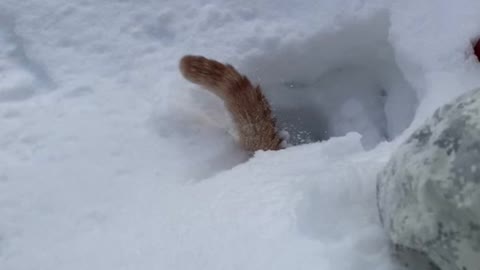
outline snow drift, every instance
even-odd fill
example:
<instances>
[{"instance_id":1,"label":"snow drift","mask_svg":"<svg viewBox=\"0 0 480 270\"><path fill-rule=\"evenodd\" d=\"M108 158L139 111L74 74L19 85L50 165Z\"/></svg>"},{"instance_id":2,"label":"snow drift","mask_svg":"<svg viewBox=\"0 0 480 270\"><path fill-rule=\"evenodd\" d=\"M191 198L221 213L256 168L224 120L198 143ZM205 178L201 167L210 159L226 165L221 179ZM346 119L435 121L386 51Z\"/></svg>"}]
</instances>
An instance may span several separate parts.
<instances>
[{"instance_id":1,"label":"snow drift","mask_svg":"<svg viewBox=\"0 0 480 270\"><path fill-rule=\"evenodd\" d=\"M440 105L480 84L478 63L469 44L479 33L480 4L476 0L446 1L364 1L360 0L294 1L249 0L243 1L124 1L102 0L62 1L0 1L0 222L0 269L225 269L395 269L378 218L375 203L375 176L388 159L393 148ZM181 79L176 63L183 54L200 54L233 64L264 86L283 125L291 134L294 144L318 140L323 142L300 145L276 152L259 152L249 160L228 133L231 125L220 101Z\"/></svg>"}]
</instances>

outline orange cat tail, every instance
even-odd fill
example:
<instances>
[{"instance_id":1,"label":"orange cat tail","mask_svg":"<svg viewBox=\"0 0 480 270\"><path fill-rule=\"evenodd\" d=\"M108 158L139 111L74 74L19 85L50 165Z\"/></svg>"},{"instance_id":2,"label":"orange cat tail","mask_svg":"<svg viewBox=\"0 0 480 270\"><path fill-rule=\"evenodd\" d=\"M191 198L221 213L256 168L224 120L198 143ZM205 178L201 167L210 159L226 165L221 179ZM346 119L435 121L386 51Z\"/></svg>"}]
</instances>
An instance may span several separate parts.
<instances>
[{"instance_id":1,"label":"orange cat tail","mask_svg":"<svg viewBox=\"0 0 480 270\"><path fill-rule=\"evenodd\" d=\"M200 85L220 97L224 102L227 109L231 114L237 130L239 134L240 143L247 151L266 150L278 150L283 148L283 141L277 129L275 120L272 114L270 106L266 98L263 94L259 86L253 86L247 77L239 73L234 67L200 56L193 56L187 55L182 58L180 62L180 70L184 77L191 82Z\"/></svg>"}]
</instances>

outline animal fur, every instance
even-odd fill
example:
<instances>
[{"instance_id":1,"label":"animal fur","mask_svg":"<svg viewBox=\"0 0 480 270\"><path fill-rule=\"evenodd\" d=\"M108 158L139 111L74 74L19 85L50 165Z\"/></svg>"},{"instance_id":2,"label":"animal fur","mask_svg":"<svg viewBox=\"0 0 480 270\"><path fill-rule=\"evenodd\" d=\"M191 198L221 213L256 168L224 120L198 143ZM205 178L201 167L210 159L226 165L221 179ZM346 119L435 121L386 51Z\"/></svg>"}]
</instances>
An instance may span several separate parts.
<instances>
[{"instance_id":1,"label":"animal fur","mask_svg":"<svg viewBox=\"0 0 480 270\"><path fill-rule=\"evenodd\" d=\"M200 56L186 55L180 61L180 70L184 77L191 82L202 86L223 100L227 110L229 111L232 117L239 135L240 144L248 151L267 150L278 150L283 148L283 141L277 130L276 122L272 114L271 107L259 86L253 86L247 77L241 74L231 65L225 64Z\"/></svg>"}]
</instances>

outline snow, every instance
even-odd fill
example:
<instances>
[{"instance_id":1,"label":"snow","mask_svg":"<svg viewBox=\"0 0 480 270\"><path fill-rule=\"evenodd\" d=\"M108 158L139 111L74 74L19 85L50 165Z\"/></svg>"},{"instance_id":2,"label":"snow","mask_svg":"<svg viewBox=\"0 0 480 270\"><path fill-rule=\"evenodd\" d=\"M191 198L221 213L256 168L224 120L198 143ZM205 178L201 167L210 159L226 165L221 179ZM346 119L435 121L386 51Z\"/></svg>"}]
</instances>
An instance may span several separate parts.
<instances>
[{"instance_id":1,"label":"snow","mask_svg":"<svg viewBox=\"0 0 480 270\"><path fill-rule=\"evenodd\" d=\"M281 121L285 121L288 131L291 122L310 118L314 115L322 115L314 121L321 124L309 124L310 128L300 128L312 132L310 140L325 139L334 136L342 136L350 131L357 131L364 135L362 141L368 150L382 141L391 140L399 134L411 123L417 103L415 91L407 81L396 63L392 47L388 41L389 20L385 10L368 18L342 24L342 29L321 31L310 37L278 49L270 50L254 56L252 61L247 59L248 65L245 69L254 77L259 77ZM292 113L296 119L290 120Z\"/></svg>"},{"instance_id":2,"label":"snow","mask_svg":"<svg viewBox=\"0 0 480 270\"><path fill-rule=\"evenodd\" d=\"M475 0L388 1L336 0L313 1L231 0L164 1L92 0L65 1L55 0L2 0L0 8L0 270L45 269L349 269L397 269L377 217L375 194L375 177L397 145L435 109L456 96L480 85L479 67L470 45L480 34L480 3ZM263 86L283 127L290 132L292 145L321 140L275 152L258 152L251 158L234 143L230 121L219 100L182 79L177 69L177 61L183 54L200 54L233 64Z\"/></svg>"}]
</instances>

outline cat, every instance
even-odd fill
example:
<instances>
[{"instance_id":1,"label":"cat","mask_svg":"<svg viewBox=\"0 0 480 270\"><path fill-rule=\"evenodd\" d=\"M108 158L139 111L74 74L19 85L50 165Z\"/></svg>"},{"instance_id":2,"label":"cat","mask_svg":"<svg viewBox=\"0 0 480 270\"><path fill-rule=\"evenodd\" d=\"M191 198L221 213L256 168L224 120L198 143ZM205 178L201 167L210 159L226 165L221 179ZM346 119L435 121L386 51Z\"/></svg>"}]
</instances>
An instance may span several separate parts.
<instances>
[{"instance_id":1,"label":"cat","mask_svg":"<svg viewBox=\"0 0 480 270\"><path fill-rule=\"evenodd\" d=\"M277 128L277 124L268 101L258 85L253 85L247 77L239 73L233 66L200 56L186 55L180 61L179 68L184 78L193 83L202 86L223 100L226 108L231 115L237 131L240 145L246 150L250 152L254 152L258 150L279 150L286 147L285 137Z\"/></svg>"}]
</instances>

